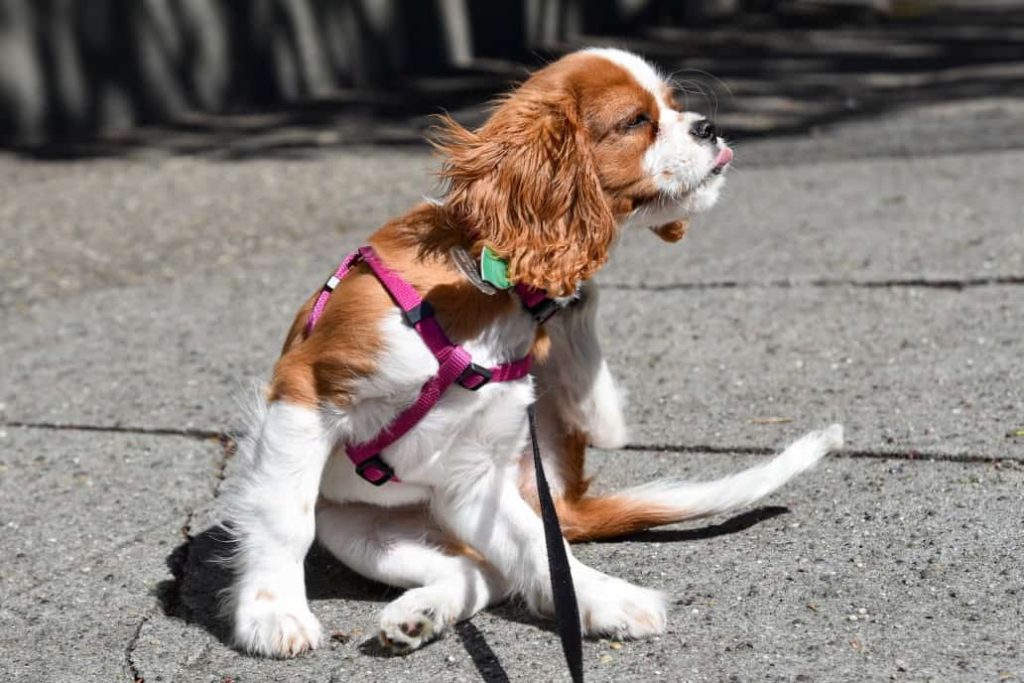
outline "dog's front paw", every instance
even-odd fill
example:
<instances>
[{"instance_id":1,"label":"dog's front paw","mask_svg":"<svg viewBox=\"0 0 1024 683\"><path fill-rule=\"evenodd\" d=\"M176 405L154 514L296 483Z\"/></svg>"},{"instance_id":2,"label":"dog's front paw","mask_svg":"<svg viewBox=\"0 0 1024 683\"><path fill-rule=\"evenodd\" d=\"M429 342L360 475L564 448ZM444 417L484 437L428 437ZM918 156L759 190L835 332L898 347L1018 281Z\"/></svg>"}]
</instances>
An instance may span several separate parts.
<instances>
[{"instance_id":1,"label":"dog's front paw","mask_svg":"<svg viewBox=\"0 0 1024 683\"><path fill-rule=\"evenodd\" d=\"M318 647L321 640L321 625L303 601L285 601L265 598L241 604L235 612L234 640L237 647L249 653L262 656L280 658L293 657Z\"/></svg>"},{"instance_id":2,"label":"dog's front paw","mask_svg":"<svg viewBox=\"0 0 1024 683\"><path fill-rule=\"evenodd\" d=\"M399 598L385 607L381 614L380 621L379 641L394 654L406 654L439 637L454 620L451 610L450 602L435 586L409 590Z\"/></svg>"},{"instance_id":3,"label":"dog's front paw","mask_svg":"<svg viewBox=\"0 0 1024 683\"><path fill-rule=\"evenodd\" d=\"M582 577L577 589L582 627L587 636L603 636L618 639L636 639L649 637L664 633L666 626L666 608L664 596L659 592L639 587L621 580L595 573L595 577Z\"/></svg>"}]
</instances>

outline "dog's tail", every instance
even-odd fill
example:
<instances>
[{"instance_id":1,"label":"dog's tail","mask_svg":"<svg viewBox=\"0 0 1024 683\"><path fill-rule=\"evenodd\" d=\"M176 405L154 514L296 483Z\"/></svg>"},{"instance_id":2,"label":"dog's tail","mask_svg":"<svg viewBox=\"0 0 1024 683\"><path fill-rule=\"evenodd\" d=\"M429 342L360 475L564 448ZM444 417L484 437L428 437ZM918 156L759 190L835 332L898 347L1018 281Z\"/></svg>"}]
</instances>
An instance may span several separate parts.
<instances>
[{"instance_id":1,"label":"dog's tail","mask_svg":"<svg viewBox=\"0 0 1024 683\"><path fill-rule=\"evenodd\" d=\"M575 498L559 498L556 503L564 535L570 541L595 540L620 536L663 525L731 511L751 504L778 489L792 478L814 466L824 455L843 446L843 428L839 425L832 425L826 429L805 435L768 462L713 481L699 482L660 480L604 496L582 496Z\"/></svg>"}]
</instances>

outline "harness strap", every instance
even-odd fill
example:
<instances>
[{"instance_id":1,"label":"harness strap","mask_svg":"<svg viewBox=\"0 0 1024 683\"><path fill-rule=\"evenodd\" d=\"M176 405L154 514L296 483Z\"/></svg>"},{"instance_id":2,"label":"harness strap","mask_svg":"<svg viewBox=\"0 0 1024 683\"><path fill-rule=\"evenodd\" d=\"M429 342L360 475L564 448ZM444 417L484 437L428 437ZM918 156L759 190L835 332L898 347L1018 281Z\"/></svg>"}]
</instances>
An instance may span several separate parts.
<instances>
[{"instance_id":1,"label":"harness strap","mask_svg":"<svg viewBox=\"0 0 1024 683\"><path fill-rule=\"evenodd\" d=\"M349 271L358 261L361 257L359 252L353 252L347 256L342 261L333 275L328 280L323 287L316 300L307 320L305 331L306 336L308 336L316 323L322 315L330 295L344 277Z\"/></svg>"},{"instance_id":2,"label":"harness strap","mask_svg":"<svg viewBox=\"0 0 1024 683\"><path fill-rule=\"evenodd\" d=\"M380 485L389 481L398 481L392 469L378 457L381 452L411 430L438 402L443 394L464 371L470 362L469 355L462 347L455 347L448 360L440 365L439 371L424 384L415 402L401 413L397 417L372 439L359 444L346 446L347 457L356 465L357 472L370 483Z\"/></svg>"},{"instance_id":3,"label":"harness strap","mask_svg":"<svg viewBox=\"0 0 1024 683\"><path fill-rule=\"evenodd\" d=\"M407 323L415 329L438 361L442 365L455 347L449 339L433 315L433 310L429 303L424 301L414 287L385 264L372 247L364 246L358 250L359 255L367 264L401 310Z\"/></svg>"},{"instance_id":4,"label":"harness strap","mask_svg":"<svg viewBox=\"0 0 1024 683\"><path fill-rule=\"evenodd\" d=\"M452 343L434 316L432 308L411 285L382 261L372 247L364 246L344 259L318 296L307 320L306 331L307 337L323 313L329 297L340 281L357 262L364 261L401 310L404 320L414 328L439 363L439 371L424 384L415 402L403 411L373 438L360 444L348 445L346 452L361 477L375 485L398 480L393 471L380 457L380 452L411 431L437 403L446 390L454 383L474 392L489 382L510 381L524 377L531 371L532 357L528 355L518 360L489 368L476 365L468 351ZM548 301L541 290L524 288L522 297L528 295L535 309ZM524 304L534 317L539 317L524 298Z\"/></svg>"}]
</instances>

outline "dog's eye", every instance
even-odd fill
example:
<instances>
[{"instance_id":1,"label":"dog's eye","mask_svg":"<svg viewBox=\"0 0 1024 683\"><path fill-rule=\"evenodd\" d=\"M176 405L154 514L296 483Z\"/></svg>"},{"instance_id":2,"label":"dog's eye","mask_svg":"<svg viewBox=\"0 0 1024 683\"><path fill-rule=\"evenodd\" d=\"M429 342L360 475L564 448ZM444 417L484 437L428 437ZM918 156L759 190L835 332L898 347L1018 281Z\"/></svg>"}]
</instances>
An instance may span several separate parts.
<instances>
[{"instance_id":1,"label":"dog's eye","mask_svg":"<svg viewBox=\"0 0 1024 683\"><path fill-rule=\"evenodd\" d=\"M630 130L637 129L650 123L651 123L651 119L644 112L627 121L625 127Z\"/></svg>"}]
</instances>

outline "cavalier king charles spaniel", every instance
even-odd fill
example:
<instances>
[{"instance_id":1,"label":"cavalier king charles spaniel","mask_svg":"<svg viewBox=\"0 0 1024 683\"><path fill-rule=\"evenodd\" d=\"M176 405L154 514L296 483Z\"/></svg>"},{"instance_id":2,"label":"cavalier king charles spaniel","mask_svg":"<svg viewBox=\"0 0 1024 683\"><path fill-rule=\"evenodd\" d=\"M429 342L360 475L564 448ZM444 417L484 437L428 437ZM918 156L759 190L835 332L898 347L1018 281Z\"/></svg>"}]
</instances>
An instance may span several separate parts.
<instances>
[{"instance_id":1,"label":"cavalier king charles spaniel","mask_svg":"<svg viewBox=\"0 0 1024 683\"><path fill-rule=\"evenodd\" d=\"M843 444L839 425L806 435L769 462L719 480L703 483L660 481L604 496L588 495L583 456L587 445L611 449L627 443L620 396L595 334L596 292L590 279L603 266L620 232L648 228L668 242L682 238L689 216L715 205L733 154L709 120L679 107L666 80L647 61L619 49L587 49L546 65L499 102L485 124L473 132L444 117L434 143L443 158L444 195L384 224L366 243L428 302L445 333L483 365L499 365L532 353L537 365L520 380L489 383L474 392L454 385L413 429L379 454L401 481L375 486L359 476L344 452L345 444L364 442L385 429L438 371L439 364L366 264L357 265L339 282L313 330L307 328L316 294L299 310L251 429L240 444L241 468L227 488L225 519L234 536L232 583L223 602L237 648L260 655L287 658L318 646L322 629L307 604L303 560L315 538L348 567L370 579L409 590L381 610L378 638L394 652L409 652L491 604L518 595L536 615L550 616L553 608L547 556L528 447L527 406L537 400L541 449L564 535L568 541L604 538L735 509L765 496ZM664 596L580 564L569 554L585 634L634 639L662 633L667 623ZM543 326L526 313L511 290L488 291L463 264L480 258L485 247L505 261L509 281L546 291L563 309Z\"/></svg>"}]
</instances>

